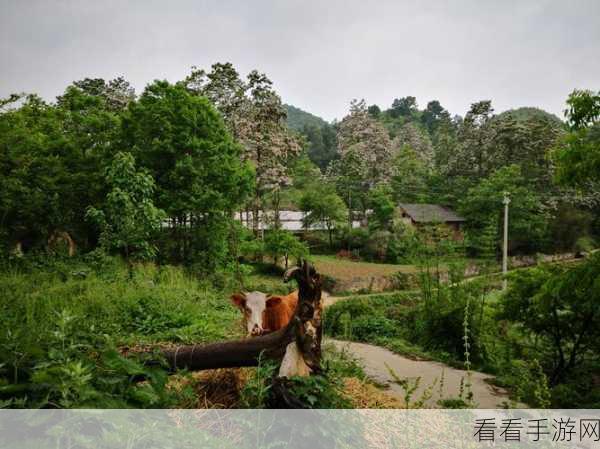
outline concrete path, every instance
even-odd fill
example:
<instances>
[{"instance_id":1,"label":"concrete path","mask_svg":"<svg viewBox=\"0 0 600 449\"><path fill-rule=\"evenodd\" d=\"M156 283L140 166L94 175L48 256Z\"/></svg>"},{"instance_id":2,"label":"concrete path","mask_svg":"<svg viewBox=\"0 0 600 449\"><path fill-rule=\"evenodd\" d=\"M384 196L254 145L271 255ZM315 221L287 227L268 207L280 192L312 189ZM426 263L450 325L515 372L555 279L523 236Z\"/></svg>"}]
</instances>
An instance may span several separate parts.
<instances>
[{"instance_id":1,"label":"concrete path","mask_svg":"<svg viewBox=\"0 0 600 449\"><path fill-rule=\"evenodd\" d=\"M467 372L447 366L441 363L432 361L417 361L396 354L384 348L364 343L348 342L327 338L324 342L333 344L338 350L347 352L362 363L366 374L378 383L389 386L389 392L403 400L405 394L404 389L394 382L394 378L390 373L388 367L401 379L407 378L413 381L420 376L420 385L411 398L411 403L420 400L425 389L433 385L431 398L425 402L425 406L431 408L440 407L436 404L440 397L440 383L443 372L444 382L441 396L445 399L458 398L461 379L467 380ZM499 408L503 402L510 402L507 392L500 388L491 385L486 381L491 380L493 376L477 372L471 371L471 388L477 408ZM525 407L521 403L520 408Z\"/></svg>"}]
</instances>

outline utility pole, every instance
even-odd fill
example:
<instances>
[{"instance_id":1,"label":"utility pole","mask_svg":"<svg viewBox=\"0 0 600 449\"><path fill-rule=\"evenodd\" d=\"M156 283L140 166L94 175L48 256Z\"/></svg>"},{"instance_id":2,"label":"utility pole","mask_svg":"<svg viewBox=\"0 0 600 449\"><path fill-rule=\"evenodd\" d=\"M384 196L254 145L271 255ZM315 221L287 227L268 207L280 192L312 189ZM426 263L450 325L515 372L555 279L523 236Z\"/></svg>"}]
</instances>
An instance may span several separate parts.
<instances>
[{"instance_id":1,"label":"utility pole","mask_svg":"<svg viewBox=\"0 0 600 449\"><path fill-rule=\"evenodd\" d=\"M504 203L504 212L503 247L503 261L502 265L503 279L503 290L507 290L507 281L506 277L507 273L508 246L508 209L510 201L509 194L508 192L504 192L503 205Z\"/></svg>"}]
</instances>

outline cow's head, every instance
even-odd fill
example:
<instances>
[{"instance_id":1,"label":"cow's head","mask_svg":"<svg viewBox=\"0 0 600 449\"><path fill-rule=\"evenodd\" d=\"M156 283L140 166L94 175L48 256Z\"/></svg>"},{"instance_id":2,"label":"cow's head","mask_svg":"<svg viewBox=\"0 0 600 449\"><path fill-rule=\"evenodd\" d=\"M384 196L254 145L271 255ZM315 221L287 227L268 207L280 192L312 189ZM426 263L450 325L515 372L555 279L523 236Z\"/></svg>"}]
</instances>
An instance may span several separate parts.
<instances>
[{"instance_id":1,"label":"cow's head","mask_svg":"<svg viewBox=\"0 0 600 449\"><path fill-rule=\"evenodd\" d=\"M258 336L270 330L264 328L264 315L267 308L273 307L281 303L281 297L273 296L269 296L262 292L255 291L251 292L243 292L234 294L231 298L233 303L244 313L248 334L251 336Z\"/></svg>"}]
</instances>

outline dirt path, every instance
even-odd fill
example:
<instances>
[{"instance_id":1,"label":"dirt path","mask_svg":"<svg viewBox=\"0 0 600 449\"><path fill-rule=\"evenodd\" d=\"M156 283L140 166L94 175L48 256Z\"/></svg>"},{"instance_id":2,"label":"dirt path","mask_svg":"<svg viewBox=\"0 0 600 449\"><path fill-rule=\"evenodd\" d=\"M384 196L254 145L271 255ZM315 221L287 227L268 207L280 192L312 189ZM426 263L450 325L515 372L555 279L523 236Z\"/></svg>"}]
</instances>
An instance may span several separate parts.
<instances>
[{"instance_id":1,"label":"dirt path","mask_svg":"<svg viewBox=\"0 0 600 449\"><path fill-rule=\"evenodd\" d=\"M388 367L392 369L399 378L407 378L413 381L420 376L419 387L412 396L411 402L420 400L426 388L434 385L431 398L425 402L425 406L432 408L437 406L436 402L440 399L440 381L443 373L444 383L441 395L444 399L453 398L458 398L461 379L467 380L467 372L450 367L438 362L412 360L394 353L382 347L361 343L343 341L327 338L324 342L333 344L337 350L345 351L363 363L366 374L378 383L389 386L389 392L403 400L405 392L398 384L394 383L394 378L390 373ZM504 401L509 402L509 397L505 390L493 386L488 383L494 376L472 371L471 376L472 391L477 408L499 408Z\"/></svg>"}]
</instances>

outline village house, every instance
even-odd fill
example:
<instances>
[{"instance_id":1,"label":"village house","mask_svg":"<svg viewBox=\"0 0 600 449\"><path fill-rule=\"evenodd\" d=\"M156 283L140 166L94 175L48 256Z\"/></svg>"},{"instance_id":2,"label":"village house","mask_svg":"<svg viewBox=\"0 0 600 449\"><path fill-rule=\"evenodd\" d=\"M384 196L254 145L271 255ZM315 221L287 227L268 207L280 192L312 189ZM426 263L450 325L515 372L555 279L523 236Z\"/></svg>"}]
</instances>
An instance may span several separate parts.
<instances>
[{"instance_id":1,"label":"village house","mask_svg":"<svg viewBox=\"0 0 600 449\"><path fill-rule=\"evenodd\" d=\"M452 235L455 240L463 240L464 237L462 228L466 220L450 209L441 205L431 204L414 204L400 203L398 207L402 220L406 223L418 228L427 225L438 224L442 224L446 226L452 231Z\"/></svg>"}]
</instances>

